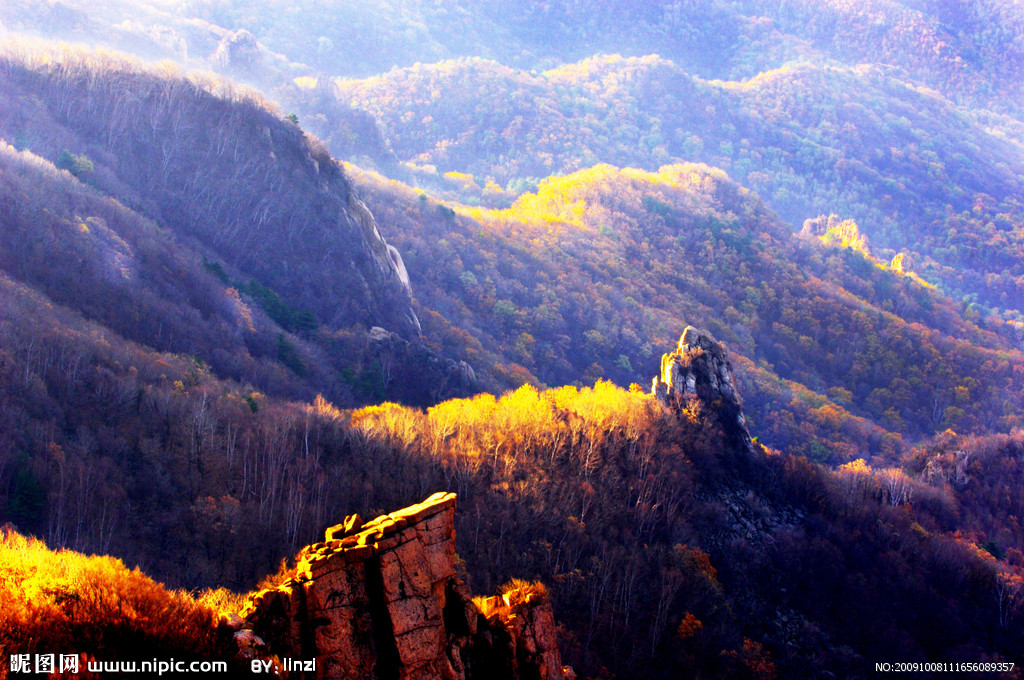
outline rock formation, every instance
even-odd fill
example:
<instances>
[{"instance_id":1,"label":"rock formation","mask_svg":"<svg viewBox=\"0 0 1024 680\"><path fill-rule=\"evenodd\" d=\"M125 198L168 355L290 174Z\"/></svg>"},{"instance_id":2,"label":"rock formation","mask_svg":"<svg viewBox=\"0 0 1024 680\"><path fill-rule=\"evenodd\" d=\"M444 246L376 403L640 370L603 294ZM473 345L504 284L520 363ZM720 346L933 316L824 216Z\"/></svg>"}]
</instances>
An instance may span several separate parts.
<instances>
[{"instance_id":1,"label":"rock formation","mask_svg":"<svg viewBox=\"0 0 1024 680\"><path fill-rule=\"evenodd\" d=\"M724 348L707 333L688 325L681 336L676 351L662 355L660 376L655 377L652 382L652 393L669 406L678 406L687 398L698 398L717 411L728 433L737 436L748 449L753 445L747 429L740 399L735 387L731 366Z\"/></svg>"},{"instance_id":2,"label":"rock formation","mask_svg":"<svg viewBox=\"0 0 1024 680\"><path fill-rule=\"evenodd\" d=\"M481 391L475 371L467 362L455 360L436 354L421 342L407 340L400 335L379 326L373 326L369 331L367 339L381 369L387 399L407 404L426 407L447 399L468 397Z\"/></svg>"},{"instance_id":3,"label":"rock formation","mask_svg":"<svg viewBox=\"0 0 1024 680\"><path fill-rule=\"evenodd\" d=\"M900 274L909 273L914 270L915 264L912 256L908 253L904 252L900 252L892 258L890 265L891 270Z\"/></svg>"},{"instance_id":4,"label":"rock formation","mask_svg":"<svg viewBox=\"0 0 1024 680\"><path fill-rule=\"evenodd\" d=\"M245 71L251 71L257 69L263 62L263 49L253 34L245 29L241 29L233 33L226 34L220 41L212 58L213 62L222 68Z\"/></svg>"},{"instance_id":5,"label":"rock formation","mask_svg":"<svg viewBox=\"0 0 1024 680\"><path fill-rule=\"evenodd\" d=\"M298 667L284 659L316 660L315 670L293 671L291 677L397 680L468 680L490 678L554 680L573 676L570 669L563 669L556 643L553 613L542 588L515 588L501 597L482 600L479 608L455 573L454 532L455 494L437 493L417 505L363 523L358 515L348 516L343 524L327 529L324 542L305 547L297 556L295 574L276 588L255 593L241 614L243 621L236 635L249 654L281 660L283 670Z\"/></svg>"},{"instance_id":6,"label":"rock formation","mask_svg":"<svg viewBox=\"0 0 1024 680\"><path fill-rule=\"evenodd\" d=\"M857 223L851 219L840 220L837 215L833 214L827 217L823 215L813 219L809 219L804 221L800 234L806 237L814 236L819 238L823 243L852 249L861 253L865 256L870 257L870 252L867 236L861 232Z\"/></svg>"}]
</instances>

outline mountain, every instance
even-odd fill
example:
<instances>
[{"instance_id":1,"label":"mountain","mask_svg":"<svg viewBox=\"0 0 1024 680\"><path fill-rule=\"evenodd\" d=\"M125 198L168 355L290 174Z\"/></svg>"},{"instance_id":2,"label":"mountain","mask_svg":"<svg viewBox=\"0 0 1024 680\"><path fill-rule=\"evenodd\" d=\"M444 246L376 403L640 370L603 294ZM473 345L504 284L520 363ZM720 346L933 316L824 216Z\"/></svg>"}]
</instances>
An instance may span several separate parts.
<instances>
[{"instance_id":1,"label":"mountain","mask_svg":"<svg viewBox=\"0 0 1024 680\"><path fill-rule=\"evenodd\" d=\"M93 655L233 659L230 671L250 675L244 662L313 656L320 675L562 677L567 663L583 678L867 678L879 660L981 663L996 671L1023 660L1024 542L1018 527L1024 333L1021 194L1024 166L1020 60L1023 11L1018 2L619 2L234 2L9 0L0 14L0 521L2 528L0 646L23 655L71 646Z\"/></svg>"},{"instance_id":2,"label":"mountain","mask_svg":"<svg viewBox=\"0 0 1024 680\"><path fill-rule=\"evenodd\" d=\"M725 169L798 229L803 220L833 213L854 218L888 257L909 249L924 276L963 304L967 312L1023 325L1019 194L1024 174L1024 126L1019 83L1024 14L1018 2L923 3L876 0L855 6L839 2L643 3L451 3L403 2L334 4L307 0L280 11L273 3L121 3L99 6L79 0L57 3L17 0L0 13L9 31L85 41L214 70L259 87L289 108L339 156L440 194L453 190L467 199L498 206L549 175L570 173L602 162L654 170L668 163L699 161ZM314 38L302 17L317 16ZM485 189L465 193L466 177Z\"/></svg>"},{"instance_id":3,"label":"mountain","mask_svg":"<svg viewBox=\"0 0 1024 680\"><path fill-rule=\"evenodd\" d=\"M1023 218L1017 199L1024 185L1024 146L930 90L909 83L882 67L792 63L742 81L703 80L661 57L626 58L600 55L540 73L516 70L491 61L473 59L415 66L359 81L338 81L343 102L378 117L399 159L443 173L469 173L482 185L488 179L517 193L546 176L572 173L601 162L653 171L664 164L698 161L720 167L761 195L768 205L794 226L823 213L854 217L874 244L891 255L904 250L914 253L921 274L958 299L980 303L983 317L998 311L1008 320L1020 320L1024 273L1019 267Z\"/></svg>"},{"instance_id":4,"label":"mountain","mask_svg":"<svg viewBox=\"0 0 1024 680\"><path fill-rule=\"evenodd\" d=\"M513 387L528 379L548 386L608 378L624 386L659 371L654 346L670 344L681 320L710 330L733 350L753 432L769 446L838 464L864 456L895 462L908 441L952 427L967 433L1013 428L1020 414L1019 386L1022 358L1007 327L973 322L908 266L878 260L858 241L835 236L844 227L859 234L857 223L825 218L797 236L755 195L715 168L682 163L652 172L603 166L548 180L504 211L445 205L396 182L352 170L361 192L392 230L393 239L405 256L428 338L442 351L472 363L480 376Z\"/></svg>"},{"instance_id":5,"label":"mountain","mask_svg":"<svg viewBox=\"0 0 1024 680\"><path fill-rule=\"evenodd\" d=\"M132 340L157 349L195 355L222 376L253 383L256 388L312 398L318 391L340 403L356 403L380 392L417 400L416 375L440 391L465 389L471 376L465 369L418 349L420 332L401 255L383 239L369 210L322 145L273 111L266 102L227 83L150 70L116 58L85 52L7 54L3 79L8 96L0 113L0 133L23 150L6 149L8 241L4 255L8 275ZM366 335L375 325L396 333L396 342L383 349ZM403 385L381 374L381 361L400 367L409 364ZM43 158L71 171L62 173Z\"/></svg>"},{"instance_id":6,"label":"mountain","mask_svg":"<svg viewBox=\"0 0 1024 680\"><path fill-rule=\"evenodd\" d=\"M4 136L56 162L61 151L71 148L96 160L89 180L99 190L185 235L202 241L229 266L245 270L330 324L379 321L411 337L419 331L410 309L399 255L389 248L330 156L297 128L273 114L254 97L235 92L228 83L202 83L179 76L161 77L94 54L38 55L27 63L8 57L4 87L10 93L3 121Z\"/></svg>"},{"instance_id":7,"label":"mountain","mask_svg":"<svg viewBox=\"0 0 1024 680\"><path fill-rule=\"evenodd\" d=\"M705 78L745 79L794 59L832 60L842 64L885 63L959 103L1020 115L1022 100L1013 82L1020 79L1020 38L1024 31L1020 2L976 1L938 4L904 0L872 0L854 5L833 0L813 3L749 1L692 3L667 0L637 4L619 0L555 3L531 1L513 4L498 1L434 3L421 0L353 1L340 7L322 0L302 0L286 7L267 1L255 4L234 0L173 4L152 2L95 4L77 0L56 3L37 0L13 0L0 16L8 29L118 44L151 57L208 59L226 34L245 30L261 45L267 60L337 75L364 77L399 67L476 55L520 68L544 70L554 63L574 62L598 53L620 53L631 57L656 53ZM315 31L303 18L316 17Z\"/></svg>"}]
</instances>

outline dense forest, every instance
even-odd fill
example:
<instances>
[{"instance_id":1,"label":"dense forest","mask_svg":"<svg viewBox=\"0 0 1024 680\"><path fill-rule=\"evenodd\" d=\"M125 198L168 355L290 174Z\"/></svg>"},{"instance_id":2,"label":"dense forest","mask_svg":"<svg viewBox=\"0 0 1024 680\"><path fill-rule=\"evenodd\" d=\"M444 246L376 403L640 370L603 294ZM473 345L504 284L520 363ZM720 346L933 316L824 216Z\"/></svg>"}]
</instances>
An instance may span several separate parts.
<instances>
[{"instance_id":1,"label":"dense forest","mask_svg":"<svg viewBox=\"0 0 1024 680\"><path fill-rule=\"evenodd\" d=\"M1020 262L1024 220L1019 199L1024 180L1020 141L1009 140L940 97L872 66L840 67L796 62L743 81L704 81L663 58L605 56L535 74L477 59L411 67L361 81L340 81L342 101L378 116L398 157L431 173L469 173L481 187L489 181L515 194L549 175L570 173L603 162L652 170L679 161L701 161L721 168L759 194L781 216L795 225L821 214L853 215L875 245L891 256L903 249L914 253L919 272L986 316L996 311L1008 320L1020 322L1024 283Z\"/></svg>"},{"instance_id":2,"label":"dense forest","mask_svg":"<svg viewBox=\"0 0 1024 680\"><path fill-rule=\"evenodd\" d=\"M99 399L76 415L107 424L95 434L80 423L75 441L50 442L46 458L21 467L8 508L23 528L49 535L51 543L105 547L171 582L247 584L332 521L327 508L359 509L367 514L417 498L433 487L459 492L458 549L475 587L486 591L511 577L539 578L549 585L562 625L563 655L583 673L667 678L682 664L704 677L868 676L873 658L940 660L951 648L967 658L1019 659L1020 538L986 533L984 480L975 481L982 457L1006 456L1017 445L1010 441L971 445L967 460L948 440L915 455L929 471L915 476L894 467L874 469L859 459L833 473L792 456L736 448L723 431L714 401L692 400L667 408L650 396L601 382L591 388L567 387L541 392L527 385L499 399L490 396L444 402L425 411L389 404L343 413L320 398L310 405L263 402L259 412L210 376L184 388L137 373L86 373L76 391L91 397L104 386L139 402L127 410L118 399ZM90 593L97 575L80 581L73 592L103 612L108 600ZM42 597L56 625L69 600L44 587ZM191 369L142 354L131 365L168 371ZM176 606L202 608L234 600L211 592L197 605L178 599ZM156 650L183 644L142 626ZM117 644L102 628L93 641L97 653ZM36 640L48 643L58 631L76 628L43 628ZM54 560L37 549L25 559ZM9 405L32 395L7 394ZM46 491L38 479L63 484ZM58 382L64 379L53 370L45 385Z\"/></svg>"},{"instance_id":3,"label":"dense forest","mask_svg":"<svg viewBox=\"0 0 1024 680\"><path fill-rule=\"evenodd\" d=\"M655 173L603 166L543 182L536 194L524 194L506 211L442 205L408 187L366 173L353 175L370 203L388 207L377 214L396 229L396 243L404 251L427 335L440 350L462 358L511 388L525 380L549 386L607 378L624 386L656 373L660 354L653 348L671 344L681 320L707 327L734 352L754 431L767 445L835 464L863 457L895 462L909 440L950 428L969 433L1019 427L1022 358L1007 326L996 321L980 327L912 271L909 260L879 262L867 249L855 222L828 218L808 222L804 235L796 236L751 193L717 170L694 164L667 166Z\"/></svg>"},{"instance_id":4,"label":"dense forest","mask_svg":"<svg viewBox=\"0 0 1024 680\"><path fill-rule=\"evenodd\" d=\"M555 611L562 657L583 678L867 678L877 661L1024 662L1024 534L1020 528L1024 403L1024 9L1019 2L590 2L175 2L11 0L0 6L0 564L0 649L36 654L76 644L89 657L108 658L133 645L151 655L227 659L235 650L223 622L242 608L245 594L286 578L296 552L353 512L369 518L445 490L457 492L456 543L460 576L478 592L495 592L512 579L543 582ZM688 324L712 336L743 405L704 389L662 401L649 388ZM739 442L723 414L742 412L753 443ZM703 350L679 349L679 362L700 362Z\"/></svg>"}]
</instances>

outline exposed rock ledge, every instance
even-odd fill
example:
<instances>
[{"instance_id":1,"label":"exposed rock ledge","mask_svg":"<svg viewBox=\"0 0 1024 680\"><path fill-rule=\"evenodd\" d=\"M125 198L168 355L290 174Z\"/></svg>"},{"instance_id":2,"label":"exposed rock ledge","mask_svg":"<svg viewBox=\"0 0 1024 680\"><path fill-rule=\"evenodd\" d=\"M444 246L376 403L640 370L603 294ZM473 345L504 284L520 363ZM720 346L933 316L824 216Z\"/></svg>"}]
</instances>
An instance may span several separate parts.
<instances>
[{"instance_id":1,"label":"exposed rock ledge","mask_svg":"<svg viewBox=\"0 0 1024 680\"><path fill-rule=\"evenodd\" d=\"M724 348L707 333L692 326L687 326L679 340L676 351L664 354L662 358L660 375L652 380L652 393L667 405L678 405L690 397L700 399L718 411L722 423L728 432L738 437L748 449L753 445L747 428L739 396L736 390L731 366Z\"/></svg>"},{"instance_id":2,"label":"exposed rock ledge","mask_svg":"<svg viewBox=\"0 0 1024 680\"><path fill-rule=\"evenodd\" d=\"M556 680L575 677L570 669L561 667L552 608L542 589L522 588L474 603L467 586L456 577L454 562L456 494L437 493L417 505L363 523L357 514L326 531L324 542L305 547L296 558L296 575L277 588L258 592L242 613L243 627L235 636L241 642L261 638L253 654L268 658L316 659L316 672L292 673L291 677L403 680L411 679L480 680L491 678Z\"/></svg>"}]
</instances>

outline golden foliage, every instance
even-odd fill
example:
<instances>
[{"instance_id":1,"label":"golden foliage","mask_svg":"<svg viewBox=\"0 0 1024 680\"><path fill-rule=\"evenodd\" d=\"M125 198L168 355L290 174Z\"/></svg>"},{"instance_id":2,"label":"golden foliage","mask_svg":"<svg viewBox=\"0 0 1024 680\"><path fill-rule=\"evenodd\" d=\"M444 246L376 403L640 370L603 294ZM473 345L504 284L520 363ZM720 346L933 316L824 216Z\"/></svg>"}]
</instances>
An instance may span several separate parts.
<instances>
[{"instance_id":1,"label":"golden foliage","mask_svg":"<svg viewBox=\"0 0 1024 680\"><path fill-rule=\"evenodd\" d=\"M236 593L227 589L222 587L216 588L208 588L203 590L197 595L196 600L200 605L209 609L222 615L237 613L243 609L246 603L247 594Z\"/></svg>"},{"instance_id":2,"label":"golden foliage","mask_svg":"<svg viewBox=\"0 0 1024 680\"><path fill-rule=\"evenodd\" d=\"M201 603L182 591L169 591L137 569L129 570L120 560L105 556L87 556L68 550L52 551L40 540L23 536L7 527L0 530L0 596L4 603L0 617L0 646L13 653L43 653L70 649L90 655L117 648L127 640L133 641L133 651L162 650L186 651L195 655L210 655L216 644L215 613L207 603L230 601L224 593L207 595Z\"/></svg>"},{"instance_id":3,"label":"golden foliage","mask_svg":"<svg viewBox=\"0 0 1024 680\"><path fill-rule=\"evenodd\" d=\"M527 384L498 398L488 394L440 403L424 412L390 403L360 409L351 415L352 427L368 439L412 452L424 452L441 471L450 489L465 497L484 478L492 487L505 489L509 493L531 495L521 488L527 478L536 485L565 465L577 475L569 495L579 496L579 513L585 513L592 503L593 487L584 483L603 469L614 458L617 464L648 470L663 430L664 407L649 394L630 392L603 380L589 388L565 387L541 391Z\"/></svg>"},{"instance_id":4,"label":"golden foliage","mask_svg":"<svg viewBox=\"0 0 1024 680\"><path fill-rule=\"evenodd\" d=\"M460 456L475 457L494 455L498 449L510 452L529 450L554 441L563 441L566 435L575 432L596 438L603 438L617 433L630 438L641 438L651 431L661 411L660 405L648 394L627 391L607 381L598 381L593 388L564 387L541 391L530 385L525 385L498 398L486 393L470 398L449 400L428 409L425 413L390 402L353 411L351 419L352 425L368 434L411 443L420 439L430 442L434 451L457 452Z\"/></svg>"},{"instance_id":5,"label":"golden foliage","mask_svg":"<svg viewBox=\"0 0 1024 680\"><path fill-rule=\"evenodd\" d=\"M499 596L485 597L474 597L473 601L478 610L487 618L497 616L503 620L508 618L514 608L520 605L526 605L534 601L544 602L548 600L549 596L546 586L540 581L527 581L522 579L514 578L499 588Z\"/></svg>"},{"instance_id":6,"label":"golden foliage","mask_svg":"<svg viewBox=\"0 0 1024 680\"><path fill-rule=\"evenodd\" d=\"M310 407L310 411L320 417L330 420L336 420L342 417L342 412L330 402L324 399L322 395L318 394Z\"/></svg>"},{"instance_id":7,"label":"golden foliage","mask_svg":"<svg viewBox=\"0 0 1024 680\"><path fill-rule=\"evenodd\" d=\"M561 226L584 231L594 231L597 225L626 219L626 215L619 212L612 213L606 206L608 196L614 197L615 202L631 201L635 212L639 213L644 195L654 195L671 200L666 193L671 190L683 190L683 196L691 203L701 203L729 178L723 171L701 164L685 163L663 166L656 173L631 167L619 168L609 164L600 164L563 176L552 176L542 180L535 193L523 193L509 208L502 210L465 206L456 206L457 212L481 222L497 226L512 223L551 230ZM454 177L458 173L446 173Z\"/></svg>"},{"instance_id":8,"label":"golden foliage","mask_svg":"<svg viewBox=\"0 0 1024 680\"><path fill-rule=\"evenodd\" d=\"M847 219L834 226L830 226L825 234L820 237L821 241L827 245L834 245L845 248L849 248L869 258L871 257L867 244L867 237L862 234L856 222L851 219Z\"/></svg>"},{"instance_id":9,"label":"golden foliage","mask_svg":"<svg viewBox=\"0 0 1024 680\"><path fill-rule=\"evenodd\" d=\"M871 474L872 470L870 466L866 464L864 458L860 458L842 465L839 468L839 472L847 474Z\"/></svg>"},{"instance_id":10,"label":"golden foliage","mask_svg":"<svg viewBox=\"0 0 1024 680\"><path fill-rule=\"evenodd\" d=\"M546 587L542 581L528 581L521 579L515 578L510 581L502 585L499 589L500 594L505 595L512 593L517 593L516 597L527 600L535 598L547 598L548 592Z\"/></svg>"}]
</instances>

